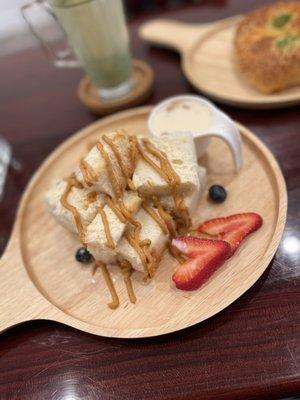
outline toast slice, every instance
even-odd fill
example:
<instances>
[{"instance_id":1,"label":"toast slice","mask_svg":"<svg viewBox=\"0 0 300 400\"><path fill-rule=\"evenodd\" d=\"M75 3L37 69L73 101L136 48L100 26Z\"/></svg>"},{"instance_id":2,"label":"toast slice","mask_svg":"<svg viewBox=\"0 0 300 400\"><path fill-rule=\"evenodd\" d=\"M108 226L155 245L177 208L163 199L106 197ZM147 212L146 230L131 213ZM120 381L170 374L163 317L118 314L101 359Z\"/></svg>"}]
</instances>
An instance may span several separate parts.
<instances>
[{"instance_id":1,"label":"toast slice","mask_svg":"<svg viewBox=\"0 0 300 400\"><path fill-rule=\"evenodd\" d=\"M116 247L123 234L126 224L120 221L119 217L115 213L107 204L103 208L103 212L105 213L113 245L114 246L110 247L106 236L105 229L101 215L98 212L92 222L88 226L85 233L85 243L89 252L93 255L95 259L106 264L113 264L116 260L116 254L117 252ZM123 199L123 203L130 214L133 215L138 209L140 207L141 201L140 197L133 191L125 191Z\"/></svg>"},{"instance_id":2,"label":"toast slice","mask_svg":"<svg viewBox=\"0 0 300 400\"><path fill-rule=\"evenodd\" d=\"M152 271L148 271L145 267L140 256L134 247L129 242L125 235L120 241L117 247L117 257L119 261L127 260L131 265L133 269L142 272L146 274L154 272L158 265L168 242L169 236L168 232L162 230L161 226L149 214L144 208L140 208L134 218L141 224L141 229L139 239L142 241L147 239L151 241L149 248L150 253L153 258L153 260L150 267ZM126 233L133 233L133 227L129 225L126 229ZM152 206L150 206L153 212L157 213L157 210Z\"/></svg>"},{"instance_id":3,"label":"toast slice","mask_svg":"<svg viewBox=\"0 0 300 400\"><path fill-rule=\"evenodd\" d=\"M198 207L200 198L202 195L205 187L206 173L206 169L198 165L197 167L197 171L199 182L199 186L200 190L195 190L185 196L184 201L186 207L187 207L189 214L192 219ZM171 213L175 221L179 219L181 216L177 214L176 208L174 206L174 201L172 196L164 196L159 199L160 204L164 207L164 209Z\"/></svg>"},{"instance_id":4,"label":"toast slice","mask_svg":"<svg viewBox=\"0 0 300 400\"><path fill-rule=\"evenodd\" d=\"M150 140L158 149L165 153L172 167L180 179L180 183L177 189L181 192L186 193L190 193L199 189L199 181L197 171L198 166L193 137L192 134L180 132L175 133L168 133L162 134L159 138L153 137ZM139 158L133 177L133 183L140 194L145 197L156 196L160 197L170 195L171 191L170 186L156 170L143 159ZM145 151L150 158L158 165L160 165L158 158Z\"/></svg>"},{"instance_id":5,"label":"toast slice","mask_svg":"<svg viewBox=\"0 0 300 400\"><path fill-rule=\"evenodd\" d=\"M75 174L77 180L85 187L91 190L95 190L98 192L104 193L114 198L122 195L127 185L127 177L132 176L134 167L134 160L132 159L132 155L130 137L125 131L117 131L101 136L98 142L81 161L80 166ZM115 179L116 183L116 186L119 187L119 193L116 193L114 182Z\"/></svg>"},{"instance_id":6,"label":"toast slice","mask_svg":"<svg viewBox=\"0 0 300 400\"><path fill-rule=\"evenodd\" d=\"M106 264L112 264L126 260L131 264L133 269L143 272L152 277L171 238L175 236L182 229L185 233L190 223L190 217L196 210L206 170L198 166L192 134L180 133L164 134L160 137L147 140L131 137L122 131L103 135L80 163L80 167L70 179L74 179L74 184L68 195L66 191L68 183L63 180L57 181L47 194L47 202L50 210L59 223L74 233L79 233L79 237L96 260ZM122 210L121 199L128 212ZM78 222L77 212L81 218L82 226ZM117 180L119 191L116 191L115 179ZM61 200L64 193L65 208ZM138 191L127 190L134 186ZM70 210L69 205L73 206L77 210ZM75 214L77 225L74 216L71 211ZM176 194L172 193L175 188Z\"/></svg>"},{"instance_id":7,"label":"toast slice","mask_svg":"<svg viewBox=\"0 0 300 400\"><path fill-rule=\"evenodd\" d=\"M79 189L73 186L68 196L68 202L77 209L82 222L83 227L88 226L95 216L97 212L97 208L104 205L105 196L102 194L98 194L85 188ZM72 212L65 208L61 203L61 198L67 187L67 181L60 179L55 179L51 187L46 194L46 201L50 211L58 223L71 232L76 234L78 233L75 221Z\"/></svg>"}]
</instances>

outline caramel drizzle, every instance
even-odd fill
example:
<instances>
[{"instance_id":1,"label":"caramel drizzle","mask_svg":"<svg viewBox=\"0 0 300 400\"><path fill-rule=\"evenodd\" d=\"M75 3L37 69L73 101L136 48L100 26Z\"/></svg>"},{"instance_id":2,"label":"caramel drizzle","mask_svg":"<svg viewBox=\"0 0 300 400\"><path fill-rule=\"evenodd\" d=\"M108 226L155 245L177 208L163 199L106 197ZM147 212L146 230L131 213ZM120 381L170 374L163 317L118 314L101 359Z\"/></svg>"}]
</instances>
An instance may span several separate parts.
<instances>
[{"instance_id":1,"label":"caramel drizzle","mask_svg":"<svg viewBox=\"0 0 300 400\"><path fill-rule=\"evenodd\" d=\"M141 228L141 224L135 219L133 217L130 212L126 207L122 199L117 200L117 202L114 202L108 195L106 198L106 203L119 219L122 223L127 224L125 223L130 222L136 229L140 230Z\"/></svg>"},{"instance_id":2,"label":"caramel drizzle","mask_svg":"<svg viewBox=\"0 0 300 400\"><path fill-rule=\"evenodd\" d=\"M128 231L124 233L124 235L129 244L133 247L139 256L145 271L148 276L149 271L148 268L148 261L149 261L146 256L142 245L140 245L145 243L140 242L139 239L138 235L135 234L133 235Z\"/></svg>"},{"instance_id":3,"label":"caramel drizzle","mask_svg":"<svg viewBox=\"0 0 300 400\"><path fill-rule=\"evenodd\" d=\"M138 234L139 236L142 227L140 222L138 221L134 218L126 207L122 199L119 199L118 201L118 205L122 213L128 222L132 224L135 228L135 234Z\"/></svg>"},{"instance_id":4,"label":"caramel drizzle","mask_svg":"<svg viewBox=\"0 0 300 400\"><path fill-rule=\"evenodd\" d=\"M180 178L173 169L165 153L161 152L146 139L142 141L146 149L160 161L160 166L157 165L145 152L133 135L130 140L131 148L131 156L132 164L135 164L139 152L147 163L151 165L164 180L170 185L176 206L182 206L182 199L177 193L176 189L180 182ZM115 202L108 196L106 202L122 223L130 222L134 226L134 230L133 234L128 231L124 234L128 242L135 250L139 256L147 275L151 275L152 267L155 262L150 250L151 240L140 241L141 224L131 216L131 214L126 208L121 198ZM157 208L158 213L145 203L141 205L147 213L152 217L161 228L164 233L173 236L176 234L173 224L172 218L163 208L159 203ZM128 169L125 167L118 150L111 139L104 135L103 140L109 145L117 160L120 168L123 172L125 177L128 178Z\"/></svg>"},{"instance_id":5,"label":"caramel drizzle","mask_svg":"<svg viewBox=\"0 0 300 400\"><path fill-rule=\"evenodd\" d=\"M176 231L174 225L174 221L172 217L163 207L156 196L153 196L152 199L154 206L156 207L159 214L162 220L164 220L171 238L175 237L176 235Z\"/></svg>"},{"instance_id":6,"label":"caramel drizzle","mask_svg":"<svg viewBox=\"0 0 300 400\"><path fill-rule=\"evenodd\" d=\"M121 170L126 178L129 178L130 174L130 172L127 167L123 161L119 151L111 138L110 138L105 135L102 136L102 137L105 142L109 145L118 163Z\"/></svg>"},{"instance_id":7,"label":"caramel drizzle","mask_svg":"<svg viewBox=\"0 0 300 400\"><path fill-rule=\"evenodd\" d=\"M180 178L172 167L165 153L158 150L148 139L143 139L142 142L148 152L157 158L161 162L159 167L145 152L135 136L130 136L130 158L134 167L138 154L141 154L145 161L153 167L156 171L170 186L176 207L183 209L183 199L177 192L177 188L180 183ZM107 196L106 203L117 216L122 223L130 222L134 227L134 233L125 232L125 236L130 245L136 250L140 258L146 273L151 274L151 266L154 260L150 250L151 240L140 241L141 224L136 220L131 215L120 198L115 203L111 198ZM163 233L175 236L175 231L172 218L163 208L159 203L157 207L158 214L149 206L143 203L142 207L156 222L161 228ZM106 163L113 188L116 195L118 190L120 195L121 190L111 164L111 161L105 151L102 144L98 141L97 145L100 152ZM130 172L124 164L118 149L110 138L103 134L103 139L110 147L127 181L128 186L130 186L128 180ZM115 249L115 245L111 237L108 222L104 210L100 211L107 239L107 246Z\"/></svg>"},{"instance_id":8,"label":"caramel drizzle","mask_svg":"<svg viewBox=\"0 0 300 400\"><path fill-rule=\"evenodd\" d=\"M109 290L112 300L108 305L109 308L114 309L118 308L119 304L120 304L118 296L114 285L109 272L106 265L98 261L97 263L100 267L106 284Z\"/></svg>"},{"instance_id":9,"label":"caramel drizzle","mask_svg":"<svg viewBox=\"0 0 300 400\"><path fill-rule=\"evenodd\" d=\"M148 263L147 266L146 274L151 278L154 276L155 269L154 268L156 261L154 256L153 256L150 248L151 244L151 240L149 239L145 239L139 243L144 253Z\"/></svg>"},{"instance_id":10,"label":"caramel drizzle","mask_svg":"<svg viewBox=\"0 0 300 400\"><path fill-rule=\"evenodd\" d=\"M140 154L146 163L147 162L166 182L168 182L168 177L166 173L149 157L147 155L144 151L141 145L137 141L137 148Z\"/></svg>"},{"instance_id":11,"label":"caramel drizzle","mask_svg":"<svg viewBox=\"0 0 300 400\"><path fill-rule=\"evenodd\" d=\"M106 198L106 203L117 216L121 222L125 223L130 222L135 227L133 241L140 250L139 254L142 254L142 249L139 245L139 235L141 228L141 224L136 220L132 216L125 206L121 199L123 192L122 187L119 182L112 166L112 163L101 142L99 141L96 146L105 162L110 180L115 194L118 200L115 203L108 195ZM105 135L103 135L103 139L105 142L111 149L117 161L122 172L127 180L127 184L130 188L135 190L134 186L130 178L130 172L123 162L123 161L118 149L111 139ZM115 244L112 239L110 229L105 212L100 207L99 212L101 216L107 240L107 246L113 249L115 248ZM133 170L135 165L137 156L136 147L137 142L136 137L129 137L130 145L130 158ZM122 132L118 132L118 134L123 134Z\"/></svg>"},{"instance_id":12,"label":"caramel drizzle","mask_svg":"<svg viewBox=\"0 0 300 400\"><path fill-rule=\"evenodd\" d=\"M172 238L176 236L176 231L174 225L174 221L171 215L166 211L165 211L163 207L159 204L157 208L160 216L165 222L168 228L171 239Z\"/></svg>"},{"instance_id":13,"label":"caramel drizzle","mask_svg":"<svg viewBox=\"0 0 300 400\"><path fill-rule=\"evenodd\" d=\"M72 213L75 223L79 236L81 243L83 243L84 245L85 240L85 236L84 227L81 218L80 214L77 209L77 208L68 202L68 196L70 193L73 187L80 189L82 189L83 188L80 182L77 181L74 175L71 175L71 176L67 178L67 185L63 194L60 199L61 205Z\"/></svg>"},{"instance_id":14,"label":"caramel drizzle","mask_svg":"<svg viewBox=\"0 0 300 400\"><path fill-rule=\"evenodd\" d=\"M88 186L92 186L97 180L97 175L96 173L86 160L82 159L79 166L81 172L83 176L84 181L87 185Z\"/></svg>"},{"instance_id":15,"label":"caramel drizzle","mask_svg":"<svg viewBox=\"0 0 300 400\"><path fill-rule=\"evenodd\" d=\"M154 195L152 199L154 205L157 209L160 216L165 223L168 228L169 233L170 237L171 238L175 237L177 233L174 227L174 223L173 219L169 213L165 210L159 202L159 201ZM168 247L169 254L174 258L181 264L185 263L185 258L180 255L171 245L171 242Z\"/></svg>"},{"instance_id":16,"label":"caramel drizzle","mask_svg":"<svg viewBox=\"0 0 300 400\"><path fill-rule=\"evenodd\" d=\"M184 200L182 195L178 191L178 187L180 184L180 179L178 175L173 168L167 157L165 153L156 148L148 139L144 138L142 142L148 152L158 159L160 163L159 167L145 152L140 144L138 144L138 148L139 152L144 160L168 183L171 189L171 193L174 200L175 207L179 212L183 213L182 217L187 228L190 224L190 222L186 206L184 204Z\"/></svg>"},{"instance_id":17,"label":"caramel drizzle","mask_svg":"<svg viewBox=\"0 0 300 400\"><path fill-rule=\"evenodd\" d=\"M173 168L166 155L164 152L156 148L149 140L149 139L144 138L143 137L142 142L147 150L154 156L159 159L160 163L160 170L164 172L167 176L167 181L170 185L173 190L180 184L180 179L178 175Z\"/></svg>"},{"instance_id":18,"label":"caramel drizzle","mask_svg":"<svg viewBox=\"0 0 300 400\"><path fill-rule=\"evenodd\" d=\"M124 224L128 221L127 220L124 216L121 209L120 208L117 203L115 203L108 195L106 198L106 203L109 208L113 211L120 221L121 222Z\"/></svg>"},{"instance_id":19,"label":"caramel drizzle","mask_svg":"<svg viewBox=\"0 0 300 400\"><path fill-rule=\"evenodd\" d=\"M128 297L131 303L136 303L136 299L137 300L134 292L131 277L132 271L132 267L130 263L126 260L124 260L118 264L122 272L127 291Z\"/></svg>"},{"instance_id":20,"label":"caramel drizzle","mask_svg":"<svg viewBox=\"0 0 300 400\"><path fill-rule=\"evenodd\" d=\"M98 209L98 213L100 214L106 237L107 241L106 246L110 248L111 249L115 249L115 244L111 235L110 227L108 221L107 216L105 212L102 207L99 207Z\"/></svg>"},{"instance_id":21,"label":"caramel drizzle","mask_svg":"<svg viewBox=\"0 0 300 400\"><path fill-rule=\"evenodd\" d=\"M92 191L88 193L87 196L87 200L89 204L94 203L97 199L98 194L97 193L96 191Z\"/></svg>"},{"instance_id":22,"label":"caramel drizzle","mask_svg":"<svg viewBox=\"0 0 300 400\"><path fill-rule=\"evenodd\" d=\"M131 278L132 271L132 265L126 260L122 260L124 261L118 263L120 269L122 273L127 292L128 297L131 303L136 303L137 300L135 295ZM105 282L112 298L113 302L107 305L111 308L114 309L119 306L119 299L113 282L108 271L107 266L99 261L97 261L93 264L92 271L92 276L94 276L97 270L100 266L102 270L102 275L104 276L102 267L105 266L104 272L107 278L108 273L109 284L107 284L107 280L105 279Z\"/></svg>"},{"instance_id":23,"label":"caramel drizzle","mask_svg":"<svg viewBox=\"0 0 300 400\"><path fill-rule=\"evenodd\" d=\"M82 184L76 180L72 175L67 181L67 186L64 193L61 198L61 204L73 214L80 240L84 243L84 228L78 210L66 200L72 188L75 187L82 189ZM123 223L130 222L134 225L134 241L138 238L141 228L141 224L133 218L120 198L115 204L108 195L105 202ZM117 198L122 196L122 188L114 172L111 161L100 140L97 144L97 148L105 162L110 180L115 194ZM96 262L93 268L92 274L94 275L96 269L100 266L107 286L110 292L113 301L107 305L113 309L119 307L119 300L115 288L108 271L106 265L100 262ZM130 177L130 172L123 162L120 154L117 148L111 140L106 135L102 138L110 147L117 160L121 170L127 179L128 186L132 189L135 189ZM84 181L88 186L92 186L97 179L97 175L91 166L83 159L80 163L80 170L83 176ZM133 289L130 277L131 273L128 265L123 263L121 269L124 276L124 280L129 298L132 303L136 303L136 298ZM102 207L98 207L98 211L101 217L107 241L107 247L114 249L115 244L111 235L110 228L106 214ZM136 138L130 140L130 158L133 171L136 160ZM97 192L94 191L87 194L87 199L89 203L96 201L97 196ZM149 245L148 241L144 241L143 246Z\"/></svg>"},{"instance_id":24,"label":"caramel drizzle","mask_svg":"<svg viewBox=\"0 0 300 400\"><path fill-rule=\"evenodd\" d=\"M129 169L129 173L128 176L130 177L133 173L135 169L138 154L137 151L136 146L137 140L136 136L132 135L128 135L125 130L118 129L117 132L116 137L119 136L123 137L126 136L128 137L129 145L130 146L123 150L127 153L127 157L130 162L131 165Z\"/></svg>"},{"instance_id":25,"label":"caramel drizzle","mask_svg":"<svg viewBox=\"0 0 300 400\"><path fill-rule=\"evenodd\" d=\"M107 172L111 183L113 188L114 193L116 197L116 198L120 198L123 194L122 187L116 175L112 165L111 161L102 144L99 140L97 143L97 148L105 162L107 168Z\"/></svg>"},{"instance_id":26,"label":"caramel drizzle","mask_svg":"<svg viewBox=\"0 0 300 400\"><path fill-rule=\"evenodd\" d=\"M146 148L153 156L157 157L160 161L160 168L165 172L167 176L167 180L165 180L169 183L171 190L172 196L174 200L175 207L178 211L178 212L182 213L183 222L187 228L190 224L187 213L187 209L184 204L184 200L182 195L178 191L178 187L180 184L180 179L178 175L174 170L167 157L165 153L156 148L148 139L143 139L143 143Z\"/></svg>"},{"instance_id":27,"label":"caramel drizzle","mask_svg":"<svg viewBox=\"0 0 300 400\"><path fill-rule=\"evenodd\" d=\"M137 191L137 190L131 178L128 178L127 181L127 185L129 189L135 192Z\"/></svg>"},{"instance_id":28,"label":"caramel drizzle","mask_svg":"<svg viewBox=\"0 0 300 400\"><path fill-rule=\"evenodd\" d=\"M148 152L158 159L160 163L160 167L146 154L141 145L137 142L137 149L142 157L170 186L172 195L177 212L181 214L182 221L181 224L185 227L190 227L190 221L183 197L178 191L178 187L180 184L180 179L178 175L174 170L165 153L156 148L148 139L143 139L142 142ZM158 212L158 216L154 211L154 210L144 204L143 207L148 214L158 223L164 233L168 232L172 238L177 234L173 224L173 219L168 212L166 212L157 199L153 200ZM183 263L184 259L174 252L172 248L169 248L171 254L175 257L178 262ZM152 258L148 267L148 271L150 275L154 272L152 268L154 264ZM149 253L149 248L145 247L143 253L146 259L145 249ZM165 227L167 227L167 232L166 231ZM143 261L142 257L140 261Z\"/></svg>"},{"instance_id":29,"label":"caramel drizzle","mask_svg":"<svg viewBox=\"0 0 300 400\"><path fill-rule=\"evenodd\" d=\"M124 233L124 235L130 245L135 249L139 256L143 265L146 274L149 275L149 269L148 264L152 261L152 257L150 251L148 250L152 242L148 239L140 242L141 223L134 218L124 204L123 200L121 198L115 203L108 195L106 200L107 204L123 224L128 222L134 226L133 234L128 231Z\"/></svg>"},{"instance_id":30,"label":"caramel drizzle","mask_svg":"<svg viewBox=\"0 0 300 400\"><path fill-rule=\"evenodd\" d=\"M110 147L118 163L120 169L127 182L127 185L131 190L136 191L136 189L132 181L130 176L132 171L133 171L133 168L129 169L125 163L124 163L120 153L117 147L114 143L113 140L105 135L102 135L103 139ZM124 136L124 132L117 132L121 135ZM130 160L131 158L131 153L130 155Z\"/></svg>"},{"instance_id":31,"label":"caramel drizzle","mask_svg":"<svg viewBox=\"0 0 300 400\"><path fill-rule=\"evenodd\" d=\"M151 217L160 227L163 233L168 234L169 232L168 227L165 222L165 221L161 216L160 214L155 212L154 209L144 202L142 203L142 207Z\"/></svg>"},{"instance_id":32,"label":"caramel drizzle","mask_svg":"<svg viewBox=\"0 0 300 400\"><path fill-rule=\"evenodd\" d=\"M135 249L139 256L143 265L146 274L149 275L150 271L149 264L154 261L151 255L150 250L151 241L148 239L140 241L140 234L142 227L140 222L133 218L131 214L124 204L123 200L119 199L116 204L107 196L106 200L107 204L117 216L122 223L126 223L128 222L134 226L133 234L129 232L125 232L124 235L130 245Z\"/></svg>"},{"instance_id":33,"label":"caramel drizzle","mask_svg":"<svg viewBox=\"0 0 300 400\"><path fill-rule=\"evenodd\" d=\"M131 170L132 174L134 172L138 157L137 144L137 140L136 136L129 136L129 151L131 163Z\"/></svg>"},{"instance_id":34,"label":"caramel drizzle","mask_svg":"<svg viewBox=\"0 0 300 400\"><path fill-rule=\"evenodd\" d=\"M155 212L153 208L145 203L141 203L143 208L152 218L159 225L161 229L164 234L169 234L171 238L177 235L173 224L173 220L171 216L166 212L157 199L154 199L154 204L157 208L158 213ZM148 273L151 278L154 274L156 265L156 259L151 253L150 247L151 241L147 239L139 243L142 247L145 256L148 261ZM174 257L182 263L182 259L179 258L179 255L174 255ZM170 254L173 255L173 253Z\"/></svg>"},{"instance_id":35,"label":"caramel drizzle","mask_svg":"<svg viewBox=\"0 0 300 400\"><path fill-rule=\"evenodd\" d=\"M130 245L135 249L139 256L144 268L146 274L151 276L151 267L150 267L153 262L153 258L150 251L151 239L140 240L140 234L142 227L141 223L132 217L131 213L127 210L122 200L119 200L118 203L121 211L124 216L128 222L134 226L133 234L128 231L124 233L124 235Z\"/></svg>"},{"instance_id":36,"label":"caramel drizzle","mask_svg":"<svg viewBox=\"0 0 300 400\"><path fill-rule=\"evenodd\" d=\"M156 148L148 139L142 139L142 143L147 151L159 160L160 166L158 165L147 155L135 136L129 136L130 147L129 150L132 170L130 171L124 163L118 149L110 138L103 134L103 140L111 149L123 174L127 180L128 187L135 190L134 186L131 180L130 175L134 170L139 154L169 185L174 199L175 207L182 210L185 208L183 197L177 192L177 188L180 183L180 179L170 163L165 153ZM109 157L100 141L98 141L96 146L105 162L107 168L107 172L117 200L115 203L108 195L106 198L106 203L117 216L121 222L125 223L130 222L134 227L133 234L127 230L124 235L128 242L136 251L140 258L147 275L152 276L154 272L155 260L150 249L151 239L140 240L141 225L140 222L133 218L130 212L126 207L121 199L124 190L116 175ZM176 233L173 224L173 220L169 213L165 211L157 199L153 202L157 209L158 214L149 206L145 202L141 205L147 213L154 219L161 228L164 234L169 234L172 238ZM71 211L74 217L80 239L83 243L84 235L84 230L80 216L76 208L67 202L67 197L72 187L82 188L82 186L73 176L68 179L68 185L60 201L64 207ZM119 299L109 273L105 264L97 262L95 269L100 266L106 283L112 298L112 302L107 305L114 310L119 306ZM136 299L133 289L130 277L132 268L128 261L123 261L120 265L129 298L132 303L136 303ZM97 175L90 165L83 159L80 164L80 169L87 185L92 186L97 179ZM98 207L98 211L101 217L107 241L107 247L114 249L115 244L112 238L107 217L102 207ZM88 201L92 202L96 200L97 194L95 191L88 194ZM178 261L182 263L184 259L179 257L170 247L170 252Z\"/></svg>"}]
</instances>

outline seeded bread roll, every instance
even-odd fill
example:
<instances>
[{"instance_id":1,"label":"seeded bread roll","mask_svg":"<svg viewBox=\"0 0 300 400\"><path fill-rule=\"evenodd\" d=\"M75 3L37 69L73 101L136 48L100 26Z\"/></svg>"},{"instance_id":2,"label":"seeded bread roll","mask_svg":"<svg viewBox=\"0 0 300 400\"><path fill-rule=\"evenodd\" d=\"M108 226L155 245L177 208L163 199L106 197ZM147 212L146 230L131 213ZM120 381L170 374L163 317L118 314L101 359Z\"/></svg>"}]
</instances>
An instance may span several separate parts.
<instances>
[{"instance_id":1,"label":"seeded bread roll","mask_svg":"<svg viewBox=\"0 0 300 400\"><path fill-rule=\"evenodd\" d=\"M238 26L235 38L235 47L238 65L241 72L252 86L263 93L272 93L300 83L300 2L279 2L272 5L260 8L248 14Z\"/></svg>"}]
</instances>

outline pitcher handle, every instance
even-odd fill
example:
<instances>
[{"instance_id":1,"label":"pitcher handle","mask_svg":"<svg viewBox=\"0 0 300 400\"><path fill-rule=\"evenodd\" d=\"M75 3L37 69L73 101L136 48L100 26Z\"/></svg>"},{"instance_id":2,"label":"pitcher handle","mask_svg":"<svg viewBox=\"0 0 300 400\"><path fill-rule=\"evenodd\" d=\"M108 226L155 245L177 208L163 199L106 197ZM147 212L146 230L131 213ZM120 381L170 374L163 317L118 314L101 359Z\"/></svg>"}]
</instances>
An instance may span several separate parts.
<instances>
[{"instance_id":1,"label":"pitcher handle","mask_svg":"<svg viewBox=\"0 0 300 400\"><path fill-rule=\"evenodd\" d=\"M21 14L29 28L31 32L37 39L44 50L49 60L53 63L55 67L62 68L73 68L81 66L80 62L76 59L67 59L73 52L71 48L67 47L63 50L56 52L39 34L34 25L30 20L27 13L32 7L37 6L41 8L55 21L59 28L62 32L64 36L66 36L63 29L59 23L55 14L50 6L46 0L34 0L29 3L25 4L21 7Z\"/></svg>"},{"instance_id":2,"label":"pitcher handle","mask_svg":"<svg viewBox=\"0 0 300 400\"><path fill-rule=\"evenodd\" d=\"M221 124L216 125L214 131L203 134L197 138L194 139L195 141L196 148L201 146L201 142L205 137L210 138L215 137L220 139L224 141L230 149L234 163L236 172L240 170L243 164L243 159L242 142L240 134L237 127L232 124L225 124L219 123Z\"/></svg>"}]
</instances>

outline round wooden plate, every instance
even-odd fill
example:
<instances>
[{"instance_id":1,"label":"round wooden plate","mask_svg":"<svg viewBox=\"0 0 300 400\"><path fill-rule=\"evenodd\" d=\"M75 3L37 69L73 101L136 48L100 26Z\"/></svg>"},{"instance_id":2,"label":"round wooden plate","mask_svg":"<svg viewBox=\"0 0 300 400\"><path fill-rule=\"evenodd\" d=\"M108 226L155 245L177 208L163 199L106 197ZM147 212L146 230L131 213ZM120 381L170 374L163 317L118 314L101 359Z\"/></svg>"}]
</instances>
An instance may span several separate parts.
<instances>
[{"instance_id":1,"label":"round wooden plate","mask_svg":"<svg viewBox=\"0 0 300 400\"><path fill-rule=\"evenodd\" d=\"M141 26L139 33L142 38L152 43L174 48L181 54L183 71L192 85L210 97L220 102L245 108L260 109L267 109L284 107L300 103L300 85L272 94L262 94L251 87L240 73L236 65L234 51L234 37L237 25L241 19L241 15L223 20L206 24L190 24L168 20L155 20L148 22Z\"/></svg>"},{"instance_id":2,"label":"round wooden plate","mask_svg":"<svg viewBox=\"0 0 300 400\"><path fill-rule=\"evenodd\" d=\"M74 259L74 254L79 245L78 240L59 226L48 212L44 199L44 194L53 178L66 176L70 173L91 144L102 134L118 128L123 128L135 134L147 134L147 120L151 107L142 107L119 113L96 122L77 133L57 148L45 161L33 177L22 198L11 239L0 263L1 280L0 291L1 331L23 321L42 318L58 321L91 333L110 337L135 338L154 336L176 331L203 321L224 309L253 285L270 263L280 240L286 219L287 199L285 184L280 168L272 155L262 142L243 126L238 125L243 139L244 165L239 173L235 175L230 153L222 141L214 139L202 161L208 172L208 184L221 183L228 189L228 199L221 205L210 204L204 196L199 206L198 220L245 211L255 211L263 216L264 223L261 229L246 240L233 258L226 262L200 290L189 292L177 290L171 283L171 276L177 263L166 253L155 277L149 284L145 285L140 273L133 273L133 283L138 300L135 305L129 303L122 277L116 268L112 272L121 303L120 307L114 311L105 306L110 298L100 272L92 279L90 267L79 265Z\"/></svg>"}]
</instances>

